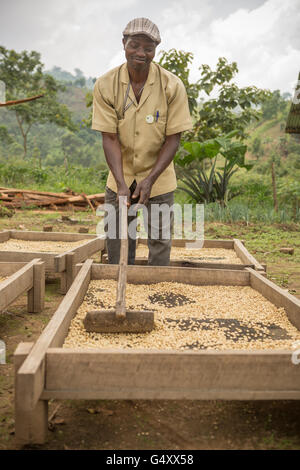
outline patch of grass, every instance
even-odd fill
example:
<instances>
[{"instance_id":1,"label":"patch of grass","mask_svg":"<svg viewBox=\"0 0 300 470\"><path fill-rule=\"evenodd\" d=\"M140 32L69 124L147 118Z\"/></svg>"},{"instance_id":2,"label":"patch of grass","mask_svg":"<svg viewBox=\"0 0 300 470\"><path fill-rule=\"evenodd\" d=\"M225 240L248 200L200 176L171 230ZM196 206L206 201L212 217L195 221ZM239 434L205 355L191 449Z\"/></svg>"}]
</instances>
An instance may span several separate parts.
<instances>
[{"instance_id":1,"label":"patch of grass","mask_svg":"<svg viewBox=\"0 0 300 470\"><path fill-rule=\"evenodd\" d=\"M295 438L282 438L276 437L275 433L273 430L269 435L263 438L262 439L262 443L266 449L283 450L295 450L300 448L299 441Z\"/></svg>"}]
</instances>

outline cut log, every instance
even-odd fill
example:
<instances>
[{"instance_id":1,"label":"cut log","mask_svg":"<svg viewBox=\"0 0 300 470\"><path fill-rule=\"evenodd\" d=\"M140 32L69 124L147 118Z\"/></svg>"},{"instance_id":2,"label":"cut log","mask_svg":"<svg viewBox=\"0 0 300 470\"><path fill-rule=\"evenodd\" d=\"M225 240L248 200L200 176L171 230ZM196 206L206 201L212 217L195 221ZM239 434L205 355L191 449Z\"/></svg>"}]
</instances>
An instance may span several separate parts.
<instances>
[{"instance_id":1,"label":"cut log","mask_svg":"<svg viewBox=\"0 0 300 470\"><path fill-rule=\"evenodd\" d=\"M0 107L15 105L31 101L35 100L44 96L44 94L40 94L32 97L16 100L9 101L2 103L4 102L0 102Z\"/></svg>"},{"instance_id":2,"label":"cut log","mask_svg":"<svg viewBox=\"0 0 300 470\"><path fill-rule=\"evenodd\" d=\"M31 190L26 190L15 188L8 188L0 187L0 199L5 207L20 208L32 205L41 206L48 206L56 210L58 206L67 206L72 209L76 206L85 207L88 205L95 213L95 207L104 202L104 193L100 193L91 195L87 195L83 193L75 195L71 194L46 192ZM95 206L92 204L92 200Z\"/></svg>"}]
</instances>

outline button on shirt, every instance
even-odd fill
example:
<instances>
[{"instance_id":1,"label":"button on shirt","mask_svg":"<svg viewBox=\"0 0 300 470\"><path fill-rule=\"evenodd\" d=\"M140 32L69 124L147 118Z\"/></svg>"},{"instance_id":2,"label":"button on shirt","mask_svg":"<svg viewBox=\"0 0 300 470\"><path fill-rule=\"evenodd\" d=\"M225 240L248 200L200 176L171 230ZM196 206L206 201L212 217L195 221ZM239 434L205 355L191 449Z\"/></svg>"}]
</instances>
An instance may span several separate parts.
<instances>
[{"instance_id":1,"label":"button on shirt","mask_svg":"<svg viewBox=\"0 0 300 470\"><path fill-rule=\"evenodd\" d=\"M180 79L160 66L151 62L148 76L138 104L131 86L129 88L127 103L133 102L124 113L124 101L129 82L127 63L113 69L97 79L95 83L93 95L93 106L92 129L103 132L112 133L117 133L120 141L122 157L124 178L128 188L135 179L138 183L148 176L155 163L160 150L167 136L188 130L192 128L192 124L185 87ZM177 186L173 161L169 166L163 171L152 186L150 197L157 196L175 190ZM109 172L107 186L117 193L117 186L113 174Z\"/></svg>"}]
</instances>

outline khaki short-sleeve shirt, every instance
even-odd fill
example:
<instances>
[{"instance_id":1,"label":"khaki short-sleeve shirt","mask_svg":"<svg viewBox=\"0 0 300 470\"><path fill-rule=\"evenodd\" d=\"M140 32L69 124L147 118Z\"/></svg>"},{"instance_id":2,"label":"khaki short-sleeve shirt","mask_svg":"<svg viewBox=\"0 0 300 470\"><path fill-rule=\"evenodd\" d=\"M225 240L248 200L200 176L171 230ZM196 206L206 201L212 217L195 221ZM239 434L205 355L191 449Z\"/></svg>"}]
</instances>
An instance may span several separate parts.
<instances>
[{"instance_id":1,"label":"khaki short-sleeve shirt","mask_svg":"<svg viewBox=\"0 0 300 470\"><path fill-rule=\"evenodd\" d=\"M138 183L149 174L155 163L160 150L167 136L188 130L192 128L192 122L189 110L186 90L180 79L157 64L151 62L148 77L138 104L131 86L130 85L127 103L133 102L124 113L124 102L129 80L127 63L113 69L97 79L94 86L93 99L93 106L92 129L103 132L112 133L117 133L120 141L123 165L124 180L129 188L135 179ZM173 161L169 166L165 169L153 184L150 197L157 196L175 190L177 186ZM117 186L113 176L110 171L106 185L112 190L117 192Z\"/></svg>"}]
</instances>

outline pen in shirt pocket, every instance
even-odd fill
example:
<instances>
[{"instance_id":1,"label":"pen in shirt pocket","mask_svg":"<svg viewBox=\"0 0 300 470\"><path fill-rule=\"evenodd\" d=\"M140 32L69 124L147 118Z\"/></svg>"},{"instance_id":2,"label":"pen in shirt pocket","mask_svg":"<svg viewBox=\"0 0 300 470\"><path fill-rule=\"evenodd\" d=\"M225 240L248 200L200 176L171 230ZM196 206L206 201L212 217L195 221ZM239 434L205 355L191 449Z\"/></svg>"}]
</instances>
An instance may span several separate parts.
<instances>
[{"instance_id":1,"label":"pen in shirt pocket","mask_svg":"<svg viewBox=\"0 0 300 470\"><path fill-rule=\"evenodd\" d=\"M156 114L156 123L158 121L159 115L159 111L157 111Z\"/></svg>"}]
</instances>

